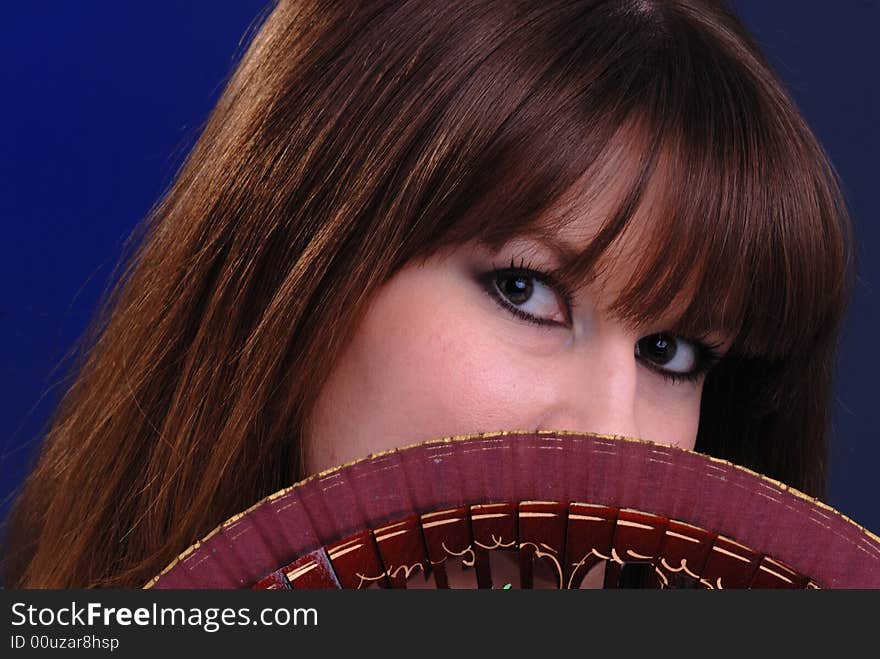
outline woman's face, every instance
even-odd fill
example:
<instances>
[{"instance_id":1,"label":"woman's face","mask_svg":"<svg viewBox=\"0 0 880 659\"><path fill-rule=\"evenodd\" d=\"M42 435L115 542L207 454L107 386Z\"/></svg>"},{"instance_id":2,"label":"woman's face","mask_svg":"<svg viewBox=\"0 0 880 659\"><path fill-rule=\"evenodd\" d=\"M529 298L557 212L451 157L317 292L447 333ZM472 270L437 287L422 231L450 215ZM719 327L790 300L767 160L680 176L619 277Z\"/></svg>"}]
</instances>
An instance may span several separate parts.
<instances>
[{"instance_id":1,"label":"woman's face","mask_svg":"<svg viewBox=\"0 0 880 659\"><path fill-rule=\"evenodd\" d=\"M696 440L704 375L699 369L712 365L701 345L666 332L678 310L652 325L632 330L605 313L626 281L638 247L623 249L606 279L577 291L567 306L563 293L540 274L560 265L553 249L536 238L515 237L496 254L468 244L403 268L380 289L322 389L305 435L305 472L311 474L381 451L439 437L503 430L573 430L637 437L692 449ZM729 346L728 336L706 336L722 355ZM576 248L571 236L559 235L558 241Z\"/></svg>"}]
</instances>

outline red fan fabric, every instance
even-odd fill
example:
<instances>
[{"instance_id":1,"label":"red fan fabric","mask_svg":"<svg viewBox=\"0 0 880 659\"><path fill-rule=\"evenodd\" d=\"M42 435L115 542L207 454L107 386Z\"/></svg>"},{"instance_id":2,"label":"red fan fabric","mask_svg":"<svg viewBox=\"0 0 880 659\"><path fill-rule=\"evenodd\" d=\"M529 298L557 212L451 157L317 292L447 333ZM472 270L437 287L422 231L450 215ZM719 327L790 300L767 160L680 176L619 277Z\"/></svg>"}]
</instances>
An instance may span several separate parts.
<instances>
[{"instance_id":1,"label":"red fan fabric","mask_svg":"<svg viewBox=\"0 0 880 659\"><path fill-rule=\"evenodd\" d=\"M226 522L181 555L145 588L212 588L293 587L364 587L369 579L382 579L383 585L402 586L411 569L434 570L453 554L430 556L439 532L445 534L445 551L463 552L485 532L487 540L505 537L524 556L553 551L561 586L571 585L585 564L578 553L628 552L629 557L651 557L661 581L674 577L682 565L692 566L707 587L757 587L775 580L789 587L880 588L880 540L838 512L797 491L738 466L697 453L637 439L560 431L520 432L516 431L437 439L373 456L310 478L273 495ZM392 574L388 565L392 543L411 543L393 550L415 562ZM509 514L512 531L488 530L488 520L502 521ZM354 572L342 568L352 558L367 562ZM731 566L750 577L738 581ZM501 506L493 517L486 505Z\"/></svg>"}]
</instances>

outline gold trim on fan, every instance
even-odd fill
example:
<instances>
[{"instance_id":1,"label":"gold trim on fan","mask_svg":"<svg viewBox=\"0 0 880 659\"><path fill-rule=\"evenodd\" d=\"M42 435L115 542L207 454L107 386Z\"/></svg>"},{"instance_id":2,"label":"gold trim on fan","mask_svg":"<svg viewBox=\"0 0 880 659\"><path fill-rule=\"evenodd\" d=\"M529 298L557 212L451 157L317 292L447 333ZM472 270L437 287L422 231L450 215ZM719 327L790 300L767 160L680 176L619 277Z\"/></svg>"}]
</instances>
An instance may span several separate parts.
<instances>
[{"instance_id":1,"label":"gold trim on fan","mask_svg":"<svg viewBox=\"0 0 880 659\"><path fill-rule=\"evenodd\" d=\"M283 496L293 489L317 479L323 478L357 464L420 446L458 442L480 438L502 437L509 435L570 435L587 436L618 441L641 443L698 455L712 462L741 470L839 517L845 522L852 525L874 541L880 544L880 536L876 535L836 509L809 495L780 481L776 480L730 461L676 446L639 438L612 434L603 434L584 431L558 430L540 429L542 430L512 430L456 435L422 441L367 455L309 476L262 499L248 508L224 521L201 539L190 546L145 585L142 589L149 589L164 575L175 567L204 543L221 531L266 502Z\"/></svg>"}]
</instances>

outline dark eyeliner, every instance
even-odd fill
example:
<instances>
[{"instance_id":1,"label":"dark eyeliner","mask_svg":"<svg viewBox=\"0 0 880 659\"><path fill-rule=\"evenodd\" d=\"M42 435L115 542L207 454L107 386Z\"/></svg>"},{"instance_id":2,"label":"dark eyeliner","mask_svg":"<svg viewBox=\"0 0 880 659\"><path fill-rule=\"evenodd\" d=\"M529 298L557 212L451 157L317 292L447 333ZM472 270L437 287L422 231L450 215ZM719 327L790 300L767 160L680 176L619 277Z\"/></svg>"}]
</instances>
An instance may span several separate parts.
<instances>
[{"instance_id":1,"label":"dark eyeliner","mask_svg":"<svg viewBox=\"0 0 880 659\"><path fill-rule=\"evenodd\" d=\"M518 267L512 258L509 267L500 269L493 265L492 270L479 277L481 284L485 291L494 302L517 318L541 327L568 327L571 322L571 295L567 288L549 273L536 270L522 260ZM503 278L519 276L536 280L553 289L563 299L568 325L546 320L530 315L508 301L498 289L497 282ZM661 369L644 357L637 357L648 369L660 375L673 384L684 382L695 382L715 366L722 356L718 351L721 344L713 344L697 339L672 335L679 339L685 341L695 348L697 364L690 373L677 373Z\"/></svg>"},{"instance_id":2,"label":"dark eyeliner","mask_svg":"<svg viewBox=\"0 0 880 659\"><path fill-rule=\"evenodd\" d=\"M493 265L492 270L480 277L480 282L486 292L498 305L518 318L542 327L568 327L571 321L571 295L567 288L559 282L549 273L536 270L522 258L518 267L512 257L509 267L500 269ZM529 314L507 301L496 285L499 280L517 276L535 280L551 288L562 299L568 324L549 321Z\"/></svg>"},{"instance_id":3,"label":"dark eyeliner","mask_svg":"<svg viewBox=\"0 0 880 659\"><path fill-rule=\"evenodd\" d=\"M642 357L638 358L650 369L674 384L685 382L695 382L704 374L713 368L723 356L717 351L721 344L712 344L696 339L684 337L675 337L693 345L697 354L697 365L690 373L677 373L660 369L649 360Z\"/></svg>"}]
</instances>

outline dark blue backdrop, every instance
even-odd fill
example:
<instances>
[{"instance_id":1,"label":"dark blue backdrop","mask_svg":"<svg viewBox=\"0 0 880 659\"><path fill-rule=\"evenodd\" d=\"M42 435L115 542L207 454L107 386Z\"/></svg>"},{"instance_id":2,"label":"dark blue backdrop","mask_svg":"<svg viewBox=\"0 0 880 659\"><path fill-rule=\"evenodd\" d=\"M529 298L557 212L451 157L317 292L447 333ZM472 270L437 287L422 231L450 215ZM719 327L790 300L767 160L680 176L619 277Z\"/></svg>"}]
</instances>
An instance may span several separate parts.
<instances>
[{"instance_id":1,"label":"dark blue backdrop","mask_svg":"<svg viewBox=\"0 0 880 659\"><path fill-rule=\"evenodd\" d=\"M118 260L125 238L169 183L220 92L249 25L267 4L266 0L123 3L80 0L76 2L2 3L0 22L8 27L0 49L2 68L0 207L0 281L4 287L0 303L0 468L0 516L5 517L11 495L22 480L46 420L61 393L59 384L69 362L65 355L84 327ZM876 1L825 2L738 0L735 5L783 77L842 176L859 238L860 280L843 334L833 420L839 438L832 447L830 504L874 531L880 531L880 501L875 484L880 456L880 437L874 417L880 358L874 344L880 333L876 288L879 281L877 212L878 80L880 9Z\"/></svg>"}]
</instances>

